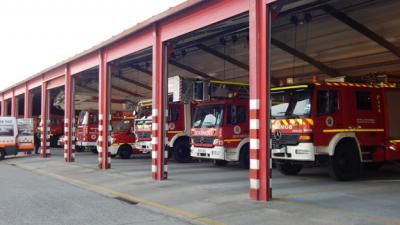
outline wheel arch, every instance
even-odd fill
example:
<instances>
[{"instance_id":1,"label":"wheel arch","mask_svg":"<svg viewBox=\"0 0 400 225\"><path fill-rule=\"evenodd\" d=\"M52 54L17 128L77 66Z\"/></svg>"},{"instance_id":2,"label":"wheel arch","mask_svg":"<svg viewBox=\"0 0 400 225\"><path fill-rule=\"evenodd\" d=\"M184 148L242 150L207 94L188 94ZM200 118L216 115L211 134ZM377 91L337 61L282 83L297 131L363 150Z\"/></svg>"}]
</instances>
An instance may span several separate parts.
<instances>
[{"instance_id":1,"label":"wheel arch","mask_svg":"<svg viewBox=\"0 0 400 225\"><path fill-rule=\"evenodd\" d=\"M354 142L355 146L356 145L359 156L361 161L362 161L362 154L360 145L357 137L355 133L351 132L352 133L339 133L334 136L331 140L328 146L328 150L329 156L333 156L335 153L336 148L340 143L347 142Z\"/></svg>"},{"instance_id":2,"label":"wheel arch","mask_svg":"<svg viewBox=\"0 0 400 225\"><path fill-rule=\"evenodd\" d=\"M249 138L245 138L242 140L241 141L237 147L238 157L237 156L238 160L240 160L240 154L244 146L248 145L250 144L250 140Z\"/></svg>"}]
</instances>

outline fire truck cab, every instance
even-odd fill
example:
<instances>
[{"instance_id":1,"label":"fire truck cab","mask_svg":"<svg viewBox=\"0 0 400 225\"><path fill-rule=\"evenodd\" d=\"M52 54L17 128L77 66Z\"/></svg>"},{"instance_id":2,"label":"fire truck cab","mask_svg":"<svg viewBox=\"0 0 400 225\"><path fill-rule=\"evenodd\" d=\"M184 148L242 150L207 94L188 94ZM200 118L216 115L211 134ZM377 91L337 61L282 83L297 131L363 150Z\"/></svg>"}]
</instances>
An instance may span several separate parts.
<instances>
[{"instance_id":1,"label":"fire truck cab","mask_svg":"<svg viewBox=\"0 0 400 225\"><path fill-rule=\"evenodd\" d=\"M0 160L4 159L6 155L16 155L20 152L32 152L34 149L34 134L33 119L17 119L14 117L0 117Z\"/></svg>"},{"instance_id":2,"label":"fire truck cab","mask_svg":"<svg viewBox=\"0 0 400 225\"><path fill-rule=\"evenodd\" d=\"M123 159L129 159L132 154L140 154L141 152L136 149L135 144L136 139L134 133L134 118L130 112L130 114L121 112L114 115L113 114L112 129L110 134L111 138L111 145L109 148L112 157L118 156Z\"/></svg>"},{"instance_id":3,"label":"fire truck cab","mask_svg":"<svg viewBox=\"0 0 400 225\"><path fill-rule=\"evenodd\" d=\"M168 129L167 133L169 157L173 157L175 161L182 163L191 162L190 149L190 137L191 119L193 104L190 97L192 93L192 80L180 77L180 76L169 77L168 84L168 116L167 121ZM144 100L139 102L137 108L137 119L135 119L136 148L143 152L150 152L152 148L151 139L152 141L152 104L151 100Z\"/></svg>"},{"instance_id":4,"label":"fire truck cab","mask_svg":"<svg viewBox=\"0 0 400 225\"><path fill-rule=\"evenodd\" d=\"M239 161L240 166L244 168L249 168L249 111L248 84L234 82L212 81L205 81L200 89L203 89L203 100L196 105L193 120L191 132L192 147L191 148L191 156L197 158L213 159L216 165L222 166L232 161Z\"/></svg>"},{"instance_id":5,"label":"fire truck cab","mask_svg":"<svg viewBox=\"0 0 400 225\"><path fill-rule=\"evenodd\" d=\"M339 180L351 180L357 178L360 174L362 165L378 165L383 162L400 160L400 109L397 104L400 97L400 89L392 85L381 85L338 82L307 84L272 88L271 97L271 131L272 157L280 172L287 175L294 175L300 172L304 165L308 164L317 165L329 165L330 175Z\"/></svg>"},{"instance_id":6,"label":"fire truck cab","mask_svg":"<svg viewBox=\"0 0 400 225\"><path fill-rule=\"evenodd\" d=\"M97 153L97 147L96 143L98 135L98 113L94 111L81 111L79 114L77 123L76 140L76 150L79 151L91 150L92 152Z\"/></svg>"}]
</instances>

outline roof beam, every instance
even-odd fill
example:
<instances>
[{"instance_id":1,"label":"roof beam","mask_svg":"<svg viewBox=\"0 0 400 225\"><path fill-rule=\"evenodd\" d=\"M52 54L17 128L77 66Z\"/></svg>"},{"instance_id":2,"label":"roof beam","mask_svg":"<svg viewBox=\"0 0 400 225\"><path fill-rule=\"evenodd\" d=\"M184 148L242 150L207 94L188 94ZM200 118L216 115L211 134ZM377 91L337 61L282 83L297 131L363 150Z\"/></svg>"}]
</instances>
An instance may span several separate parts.
<instances>
[{"instance_id":1,"label":"roof beam","mask_svg":"<svg viewBox=\"0 0 400 225\"><path fill-rule=\"evenodd\" d=\"M131 95L137 97L144 97L144 96L130 91L126 90L114 85L112 85L112 88L120 92Z\"/></svg>"},{"instance_id":2,"label":"roof beam","mask_svg":"<svg viewBox=\"0 0 400 225\"><path fill-rule=\"evenodd\" d=\"M202 44L198 44L197 47L202 50L208 53L224 60L245 70L249 71L249 65L242 62L236 59L218 51L212 48Z\"/></svg>"},{"instance_id":3,"label":"roof beam","mask_svg":"<svg viewBox=\"0 0 400 225\"><path fill-rule=\"evenodd\" d=\"M277 40L273 38L271 38L271 44L272 44L282 50L312 65L317 68L322 72L332 76L344 75L342 73L335 69L328 66L321 62L316 60L305 54L289 46L284 43Z\"/></svg>"},{"instance_id":4,"label":"roof beam","mask_svg":"<svg viewBox=\"0 0 400 225\"><path fill-rule=\"evenodd\" d=\"M203 72L193 68L189 66L178 62L174 60L169 60L169 63L174 66L183 70L185 70L191 73L207 79L211 79L215 80L217 79Z\"/></svg>"},{"instance_id":5,"label":"roof beam","mask_svg":"<svg viewBox=\"0 0 400 225\"><path fill-rule=\"evenodd\" d=\"M147 75L152 76L152 71L148 70L137 65L133 65L132 67L131 65L131 68L143 73Z\"/></svg>"},{"instance_id":6,"label":"roof beam","mask_svg":"<svg viewBox=\"0 0 400 225\"><path fill-rule=\"evenodd\" d=\"M85 89L92 92L98 93L98 90L90 87L88 87L84 85L82 85L76 84L76 87L78 87L82 89Z\"/></svg>"},{"instance_id":7,"label":"roof beam","mask_svg":"<svg viewBox=\"0 0 400 225\"><path fill-rule=\"evenodd\" d=\"M396 47L396 46L389 42L381 36L371 30L362 24L358 22L341 11L337 9L330 5L325 5L321 7L324 11L328 13L336 19L347 25L353 29L361 33L378 44L382 46L397 56L400 57L400 49Z\"/></svg>"},{"instance_id":8,"label":"roof beam","mask_svg":"<svg viewBox=\"0 0 400 225\"><path fill-rule=\"evenodd\" d=\"M114 77L124 81L128 83L134 84L148 90L152 90L153 89L149 86L143 83L133 80L127 78L120 75L115 75Z\"/></svg>"}]
</instances>

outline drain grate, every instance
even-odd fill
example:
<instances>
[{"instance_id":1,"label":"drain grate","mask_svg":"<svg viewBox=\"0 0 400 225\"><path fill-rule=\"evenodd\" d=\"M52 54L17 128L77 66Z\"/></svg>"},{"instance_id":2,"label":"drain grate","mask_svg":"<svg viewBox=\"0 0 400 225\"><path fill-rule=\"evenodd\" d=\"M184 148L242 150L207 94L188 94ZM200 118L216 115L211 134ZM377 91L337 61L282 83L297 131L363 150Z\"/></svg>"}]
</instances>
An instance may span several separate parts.
<instances>
[{"instance_id":1,"label":"drain grate","mask_svg":"<svg viewBox=\"0 0 400 225\"><path fill-rule=\"evenodd\" d=\"M139 203L135 201L134 201L121 197L115 197L114 199L127 203L131 205L136 205Z\"/></svg>"}]
</instances>

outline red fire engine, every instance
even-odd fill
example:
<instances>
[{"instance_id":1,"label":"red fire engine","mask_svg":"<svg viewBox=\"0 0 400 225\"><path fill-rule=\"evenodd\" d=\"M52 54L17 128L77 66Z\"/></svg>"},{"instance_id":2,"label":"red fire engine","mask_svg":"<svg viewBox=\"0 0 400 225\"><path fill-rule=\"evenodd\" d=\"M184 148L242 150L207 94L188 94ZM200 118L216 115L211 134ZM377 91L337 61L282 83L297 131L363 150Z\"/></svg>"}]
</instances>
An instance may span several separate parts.
<instances>
[{"instance_id":1,"label":"red fire engine","mask_svg":"<svg viewBox=\"0 0 400 225\"><path fill-rule=\"evenodd\" d=\"M137 150L135 146L136 139L133 131L134 123L134 118L131 113L119 112L113 115L111 137L111 145L109 148L112 157L119 156L123 159L129 159L132 154L141 154L141 151Z\"/></svg>"},{"instance_id":2,"label":"red fire engine","mask_svg":"<svg viewBox=\"0 0 400 225\"><path fill-rule=\"evenodd\" d=\"M94 111L81 111L79 114L77 125L76 136L76 146L75 146L77 151L85 151L86 149L90 150L95 153L97 153L97 148L96 143L98 135L98 112Z\"/></svg>"},{"instance_id":3,"label":"red fire engine","mask_svg":"<svg viewBox=\"0 0 400 225\"><path fill-rule=\"evenodd\" d=\"M169 95L168 108L168 117L167 121L168 127L167 135L169 152L169 156L174 158L176 161L181 163L190 162L191 158L190 153L190 137L189 137L191 125L191 119L193 104L191 101L192 91L192 80L181 78L183 77L175 76L168 79L168 91ZM152 105L151 100L145 100L138 103L137 116L139 117L135 121L136 148L144 152L150 152L152 147L151 143L152 121L151 115Z\"/></svg>"},{"instance_id":4,"label":"red fire engine","mask_svg":"<svg viewBox=\"0 0 400 225\"><path fill-rule=\"evenodd\" d=\"M381 85L338 82L328 82L272 88L271 95L272 100L271 117L271 126L272 157L281 173L289 175L294 175L300 172L304 165L308 164L317 165L328 164L332 176L339 180L351 180L357 178L360 174L362 164L376 166L386 161L393 161L400 160L400 108L397 104L400 97L400 89L392 85Z\"/></svg>"},{"instance_id":5,"label":"red fire engine","mask_svg":"<svg viewBox=\"0 0 400 225\"><path fill-rule=\"evenodd\" d=\"M203 81L201 87L203 93L202 102L195 107L194 117L191 132L192 145L191 152L191 157L213 159L216 165L221 166L226 164L231 161L239 161L240 166L244 168L249 168L249 111L248 84L233 82L212 81L206 82Z\"/></svg>"}]
</instances>

